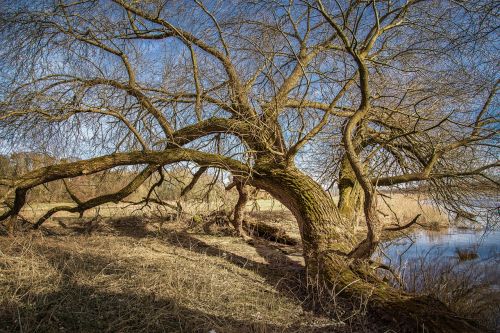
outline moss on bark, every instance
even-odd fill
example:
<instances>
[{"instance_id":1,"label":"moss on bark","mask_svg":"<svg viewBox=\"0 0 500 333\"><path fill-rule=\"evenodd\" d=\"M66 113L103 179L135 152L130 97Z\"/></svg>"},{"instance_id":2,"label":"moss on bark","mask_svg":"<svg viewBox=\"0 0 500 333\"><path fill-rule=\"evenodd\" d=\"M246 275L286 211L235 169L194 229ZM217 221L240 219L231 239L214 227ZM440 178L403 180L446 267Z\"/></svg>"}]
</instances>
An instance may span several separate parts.
<instances>
[{"instance_id":1,"label":"moss on bark","mask_svg":"<svg viewBox=\"0 0 500 333\"><path fill-rule=\"evenodd\" d=\"M252 181L253 185L266 190L287 207L296 217L301 233L308 280L321 283L337 289L347 296L369 299L367 305L371 314L376 316L387 325L403 332L478 332L483 331L473 323L457 316L442 303L430 297L416 297L395 289L378 278L373 269L366 265L366 261L350 259L346 256L354 247L356 243L355 236L347 222L342 218L338 208L329 195L311 178L293 166L267 165L257 165L254 179Z\"/></svg>"}]
</instances>

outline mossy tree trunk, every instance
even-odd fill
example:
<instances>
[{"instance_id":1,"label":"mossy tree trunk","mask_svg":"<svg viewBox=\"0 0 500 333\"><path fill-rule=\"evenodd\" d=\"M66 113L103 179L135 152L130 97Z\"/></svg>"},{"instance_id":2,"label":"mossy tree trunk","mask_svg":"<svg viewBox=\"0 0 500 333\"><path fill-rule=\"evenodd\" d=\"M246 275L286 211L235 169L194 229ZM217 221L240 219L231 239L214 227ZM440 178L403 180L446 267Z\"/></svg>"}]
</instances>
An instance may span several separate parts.
<instances>
[{"instance_id":1,"label":"mossy tree trunk","mask_svg":"<svg viewBox=\"0 0 500 333\"><path fill-rule=\"evenodd\" d=\"M363 202L364 200L363 191L346 156L344 156L340 165L338 189L339 189L339 200L338 205L339 211L342 217L351 223L353 231L359 226L359 222L362 218L363 210Z\"/></svg>"},{"instance_id":2,"label":"mossy tree trunk","mask_svg":"<svg viewBox=\"0 0 500 333\"><path fill-rule=\"evenodd\" d=\"M360 246L346 220L342 218L339 209L330 196L318 183L292 165L284 166L264 166L260 165L257 169L251 184L267 191L288 208L296 218L301 235L308 282L315 286L326 286L340 290L347 296L362 299L369 297L367 308L381 318L382 323L390 327L396 327L403 332L417 331L428 332L481 332L470 322L457 316L442 303L430 297L415 297L395 289L379 279L366 261L350 258L349 253ZM370 214L374 212L364 212Z\"/></svg>"},{"instance_id":3,"label":"mossy tree trunk","mask_svg":"<svg viewBox=\"0 0 500 333\"><path fill-rule=\"evenodd\" d=\"M259 167L253 180L254 185L269 192L292 212L297 221L302 239L304 256L309 277L315 278L323 273L323 265L322 258L328 253L334 253L338 255L346 255L356 243L353 234L347 224L342 218L336 205L328 193L322 189L320 185L310 177L303 173L294 166L271 166Z\"/></svg>"}]
</instances>

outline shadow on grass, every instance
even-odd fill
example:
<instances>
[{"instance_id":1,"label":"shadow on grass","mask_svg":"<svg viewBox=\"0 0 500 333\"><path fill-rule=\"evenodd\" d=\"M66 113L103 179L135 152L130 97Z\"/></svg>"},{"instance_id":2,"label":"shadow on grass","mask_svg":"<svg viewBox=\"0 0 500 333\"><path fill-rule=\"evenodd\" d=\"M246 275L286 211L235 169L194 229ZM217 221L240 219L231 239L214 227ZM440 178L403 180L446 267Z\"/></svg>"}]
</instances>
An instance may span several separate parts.
<instances>
[{"instance_id":1,"label":"shadow on grass","mask_svg":"<svg viewBox=\"0 0 500 333\"><path fill-rule=\"evenodd\" d=\"M75 284L64 285L62 291L34 296L20 306L4 304L0 317L1 327L0 332L149 332L208 332L212 329L218 332L281 332L286 328L256 322L236 320L232 318L207 314L201 311L180 306L175 300L167 298L156 299L153 294L151 297L129 293L110 292Z\"/></svg>"},{"instance_id":2,"label":"shadow on grass","mask_svg":"<svg viewBox=\"0 0 500 333\"><path fill-rule=\"evenodd\" d=\"M222 258L234 265L250 270L260 275L265 278L268 284L278 287L283 284L291 288L291 283L298 283L305 278L304 266L294 261L277 249L266 245L266 241L254 240L252 245L256 251L267 263L258 262L207 243L185 232L169 232L164 237L169 244L201 254Z\"/></svg>"},{"instance_id":3,"label":"shadow on grass","mask_svg":"<svg viewBox=\"0 0 500 333\"><path fill-rule=\"evenodd\" d=\"M62 281L57 287L57 291L33 293L28 290L16 290L16 295L23 295L16 300L12 298L0 298L0 333L15 332L205 332L213 330L218 333L232 332L251 333L282 332L336 332L335 328L305 323L298 323L286 326L260 321L250 318L243 320L226 315L209 313L199 309L184 306L173 298L151 292L138 293L139 286L127 285L116 287L112 284L92 285L85 284L85 279L82 280L81 274L93 276L126 278L126 274L133 274L129 267L114 260L114 258L80 252L76 257L71 251L52 246L38 245L35 250L49 260L50 264L62 274ZM5 281L5 283L17 288L15 281Z\"/></svg>"},{"instance_id":4,"label":"shadow on grass","mask_svg":"<svg viewBox=\"0 0 500 333\"><path fill-rule=\"evenodd\" d=\"M305 282L305 269L303 265L287 256L283 248L289 252L290 248L295 252L300 252L300 246L289 246L277 245L264 239L254 238L250 244L264 261L257 261L243 255L235 253L206 242L198 238L192 233L187 231L191 229L187 226L184 230L166 229L160 232L151 230L151 221L132 216L127 218L119 218L103 221L98 229L96 229L96 234L100 234L106 227L108 233L118 236L137 238L149 237L163 240L171 245L200 254L222 259L234 265L260 275L268 285L272 287L285 297L292 299L301 305L304 311L311 312L321 315L327 315L332 319L341 321L346 318L354 324L358 325L363 316L363 310L354 304L352 300L330 295L329 290L322 290L325 296L317 297L317 288L313 290L309 289Z\"/></svg>"},{"instance_id":5,"label":"shadow on grass","mask_svg":"<svg viewBox=\"0 0 500 333\"><path fill-rule=\"evenodd\" d=\"M105 218L96 216L91 218L87 217L83 218L75 217L55 217L53 220L55 225L47 226L46 224L40 227L40 230L47 236L89 235L96 234L122 236L136 238L142 238L156 235L150 229L151 221L139 216L128 216Z\"/></svg>"},{"instance_id":6,"label":"shadow on grass","mask_svg":"<svg viewBox=\"0 0 500 333\"><path fill-rule=\"evenodd\" d=\"M336 293L330 288L322 288L318 286L311 287L306 285L305 266L291 259L278 248L272 247L268 241L254 239L252 244L258 255L264 259L267 263L258 262L207 243L185 232L172 232L166 235L166 239L170 244L201 254L222 258L232 264L258 274L265 279L265 283L271 286L284 296L301 304L303 310L321 316L325 315L334 321L345 321L353 332L377 332L375 326L368 330L366 326L366 318L364 310L364 304L357 304L361 301L353 298L348 299ZM382 329L382 324L377 324L377 329Z\"/></svg>"}]
</instances>

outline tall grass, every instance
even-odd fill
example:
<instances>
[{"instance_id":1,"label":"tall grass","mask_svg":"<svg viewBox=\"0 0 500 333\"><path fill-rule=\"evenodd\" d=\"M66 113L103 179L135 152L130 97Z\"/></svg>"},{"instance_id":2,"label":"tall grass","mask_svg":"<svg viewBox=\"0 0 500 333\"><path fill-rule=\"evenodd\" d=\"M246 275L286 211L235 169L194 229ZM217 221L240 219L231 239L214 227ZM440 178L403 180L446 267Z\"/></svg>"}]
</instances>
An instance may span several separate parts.
<instances>
[{"instance_id":1,"label":"tall grass","mask_svg":"<svg viewBox=\"0 0 500 333\"><path fill-rule=\"evenodd\" d=\"M500 287L497 280L500 275L500 268L496 258L485 261L474 260L464 261L457 258L452 258L437 255L429 251L427 254L415 259L404 262L402 266L395 268L399 278L395 279L390 275L385 276L394 284L401 287L412 294L431 295L443 302L459 315L463 317L476 320L487 327L492 331L497 332L500 328Z\"/></svg>"},{"instance_id":2,"label":"tall grass","mask_svg":"<svg viewBox=\"0 0 500 333\"><path fill-rule=\"evenodd\" d=\"M416 195L393 194L390 198L383 198L379 202L379 210L385 217L385 223L394 223L404 225L413 219L417 214L421 214L418 221L420 227L422 227L433 230L437 230L444 227L448 227L450 223L448 216L442 210Z\"/></svg>"}]
</instances>

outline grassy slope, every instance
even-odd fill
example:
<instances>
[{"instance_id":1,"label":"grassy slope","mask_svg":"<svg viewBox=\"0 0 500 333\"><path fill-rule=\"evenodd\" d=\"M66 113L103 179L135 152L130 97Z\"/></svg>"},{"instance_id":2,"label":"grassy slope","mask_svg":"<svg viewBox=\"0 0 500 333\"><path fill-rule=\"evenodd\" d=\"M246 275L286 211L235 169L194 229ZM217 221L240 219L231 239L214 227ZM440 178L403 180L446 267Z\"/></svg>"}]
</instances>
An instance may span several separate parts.
<instances>
[{"instance_id":1,"label":"grassy slope","mask_svg":"<svg viewBox=\"0 0 500 333\"><path fill-rule=\"evenodd\" d=\"M104 227L89 236L79 235L73 231L58 229L59 235L44 236L42 232L21 235L14 238L0 237L0 332L207 332L212 329L218 332L310 332L349 331L355 317L358 323L363 318L339 309L339 319L344 319L346 323L313 315L304 309L299 282L303 272L300 256L293 247L279 249L265 241L258 241L252 246L235 237L202 235L181 230L178 226L168 225L160 232L146 224L136 228L125 224L112 228Z\"/></svg>"},{"instance_id":2,"label":"grassy slope","mask_svg":"<svg viewBox=\"0 0 500 333\"><path fill-rule=\"evenodd\" d=\"M207 332L212 329L216 332L366 332L379 331L378 322L365 315L363 304L354 304L333 295L326 306L335 310L330 319L313 314L302 284L303 266L300 247L281 246L258 240L252 246L239 239L225 235L212 236L186 229L186 225L166 223L159 231L159 225L140 218L124 218L119 216L131 213L126 209L115 209L113 223L102 223L89 235L83 235L84 228L74 219L63 219L69 228L63 228L54 221L45 226L58 234L49 236L43 232L21 234L14 238L0 237L0 328L0 332ZM284 227L289 235L298 237L298 230L290 215L283 216L280 206L269 201L260 201L261 209L268 210L272 205L277 212L262 211L257 217L269 223ZM414 216L414 204L395 204L410 216ZM26 211L24 215L37 215Z\"/></svg>"}]
</instances>

